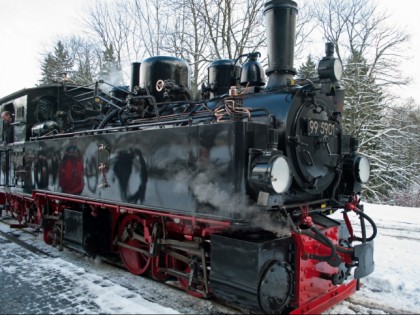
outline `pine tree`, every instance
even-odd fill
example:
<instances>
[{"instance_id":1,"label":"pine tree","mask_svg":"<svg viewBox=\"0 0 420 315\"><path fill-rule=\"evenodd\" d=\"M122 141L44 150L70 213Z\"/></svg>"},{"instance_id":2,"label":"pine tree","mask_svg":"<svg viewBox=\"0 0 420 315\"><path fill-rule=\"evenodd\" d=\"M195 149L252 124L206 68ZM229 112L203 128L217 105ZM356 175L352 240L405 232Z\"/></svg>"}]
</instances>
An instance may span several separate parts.
<instances>
[{"instance_id":1,"label":"pine tree","mask_svg":"<svg viewBox=\"0 0 420 315\"><path fill-rule=\"evenodd\" d=\"M382 135L387 125L385 119L383 103L383 92L380 87L375 82L375 78L369 75L369 67L365 58L355 51L346 63L343 83L346 91L346 96L343 116L344 120L344 129L346 133L351 135L359 140L360 147L359 151L370 159L371 165L371 176L367 193L368 198L377 200L386 195L389 189L383 182L386 169L384 163L387 163L388 157L384 155Z\"/></svg>"},{"instance_id":2,"label":"pine tree","mask_svg":"<svg viewBox=\"0 0 420 315\"><path fill-rule=\"evenodd\" d=\"M72 80L75 84L86 85L91 83L94 82L94 75L92 71L91 57L89 52L87 52L80 58L78 58L76 71L74 72L72 76Z\"/></svg>"},{"instance_id":3,"label":"pine tree","mask_svg":"<svg viewBox=\"0 0 420 315\"><path fill-rule=\"evenodd\" d=\"M417 148L420 142L416 130L416 117L406 109L393 106L389 107L385 101L385 94L383 88L369 72L370 68L365 58L354 52L347 62L343 83L346 90L346 95L344 113L344 125L346 132L359 139L360 146L359 151L370 159L371 167L371 177L365 190L365 194L368 200L376 202L390 202L403 192L407 192L418 180L418 150L412 148Z\"/></svg>"},{"instance_id":4,"label":"pine tree","mask_svg":"<svg viewBox=\"0 0 420 315\"><path fill-rule=\"evenodd\" d=\"M97 78L113 85L119 86L124 84L123 77L120 66L116 58L112 43L103 52L102 63L100 67L100 71Z\"/></svg>"},{"instance_id":5,"label":"pine tree","mask_svg":"<svg viewBox=\"0 0 420 315\"><path fill-rule=\"evenodd\" d=\"M317 76L317 66L313 59L311 55L310 54L307 58L307 59L306 63L303 63L298 70L298 74L297 75L299 79L307 79L316 78Z\"/></svg>"},{"instance_id":6,"label":"pine tree","mask_svg":"<svg viewBox=\"0 0 420 315\"><path fill-rule=\"evenodd\" d=\"M73 61L69 54L68 50L66 49L61 41L58 41L54 49L54 54L48 53L41 64L42 77L40 81L40 85L46 85L55 84L61 81L63 77L67 77L72 70L73 66Z\"/></svg>"}]
</instances>

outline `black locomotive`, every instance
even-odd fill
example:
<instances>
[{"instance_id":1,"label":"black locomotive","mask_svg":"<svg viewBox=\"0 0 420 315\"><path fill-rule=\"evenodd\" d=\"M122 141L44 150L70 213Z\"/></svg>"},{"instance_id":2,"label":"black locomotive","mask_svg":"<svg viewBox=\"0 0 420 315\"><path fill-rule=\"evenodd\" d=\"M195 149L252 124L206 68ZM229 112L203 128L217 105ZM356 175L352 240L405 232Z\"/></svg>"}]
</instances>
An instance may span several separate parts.
<instances>
[{"instance_id":1,"label":"black locomotive","mask_svg":"<svg viewBox=\"0 0 420 315\"><path fill-rule=\"evenodd\" d=\"M335 59L333 45L326 44L326 56L319 62L317 80L294 80L296 71L293 67L296 3L289 0L270 0L265 5L264 11L267 23L269 65L265 73L258 61L259 53L250 53L242 66L237 60L216 60L208 66L208 81L197 98L189 90L190 75L188 63L178 58L157 56L132 65L131 86L113 86L101 81L89 86L62 85L25 89L0 99L1 110L12 114L13 120L0 125L3 143L0 147L0 205L19 220L20 226L42 227L45 242L61 247L66 245L81 249L90 255L119 255L127 269L136 274L149 274L158 281L177 280L186 291L198 297L213 296L247 310L269 313L308 313L321 312L347 297L358 288L359 279L373 272L373 239L376 233L375 223L363 212L357 197L369 177L369 161L357 152L358 140L343 133L341 119L344 103L344 91L339 83L342 73L340 60ZM361 237L355 237L348 214L352 210L361 220ZM343 209L344 222L333 220L327 215ZM371 236L366 235L365 220L374 228Z\"/></svg>"}]
</instances>

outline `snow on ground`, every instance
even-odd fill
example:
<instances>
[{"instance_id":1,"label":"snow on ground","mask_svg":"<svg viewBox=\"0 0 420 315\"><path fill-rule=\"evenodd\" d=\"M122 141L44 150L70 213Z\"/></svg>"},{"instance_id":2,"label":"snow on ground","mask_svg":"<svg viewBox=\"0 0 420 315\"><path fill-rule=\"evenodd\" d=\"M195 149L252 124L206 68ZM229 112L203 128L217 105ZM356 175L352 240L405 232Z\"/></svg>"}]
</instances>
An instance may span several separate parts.
<instances>
[{"instance_id":1,"label":"snow on ground","mask_svg":"<svg viewBox=\"0 0 420 315\"><path fill-rule=\"evenodd\" d=\"M106 314L178 314L176 310L146 300L139 294L108 279L88 271L73 263L65 261L61 258L43 257L29 252L13 243L4 243L1 247L0 261L3 290L14 291L13 285L24 287L25 291L19 290L15 292L2 292L3 302L0 306L0 310L10 311L4 303L7 298L13 295L17 297L19 302L24 303L29 300L25 295L31 296L31 305L14 305L14 311L27 313L28 309L35 313L44 313L54 313L59 312L71 314L89 314L93 313ZM42 304L48 305L48 308L42 309Z\"/></svg>"},{"instance_id":2,"label":"snow on ground","mask_svg":"<svg viewBox=\"0 0 420 315\"><path fill-rule=\"evenodd\" d=\"M41 263L44 268L76 280L77 285L74 289L74 294L81 293L85 291L89 292L90 296L99 307L102 313L135 314L173 314L180 313L173 309L161 306L161 305L147 301L141 295L134 293L128 289L107 279L104 279L96 274L88 273L82 268L78 267L59 258L52 260L47 258L45 264ZM124 303L119 302L123 297Z\"/></svg>"},{"instance_id":3,"label":"snow on ground","mask_svg":"<svg viewBox=\"0 0 420 315\"><path fill-rule=\"evenodd\" d=\"M103 262L100 258L92 259L79 252L66 248L63 252L42 242L42 234L36 236L14 229L0 221L0 230L19 238L22 242L33 245L36 249L46 252L49 256L32 253L16 244L9 242L0 235L0 314L9 314L11 310L17 314L126 314L238 314L236 310L211 300L194 298L183 291L144 277L134 275L125 270ZM57 308L57 300L63 301L63 307ZM16 302L27 305L19 305L19 311L16 307Z\"/></svg>"},{"instance_id":4,"label":"snow on ground","mask_svg":"<svg viewBox=\"0 0 420 315\"><path fill-rule=\"evenodd\" d=\"M346 301L328 311L331 314L342 314L367 313L366 309L356 307L360 304L369 306L378 311L384 309L405 314L413 313L420 314L420 208L409 208L393 206L369 204L365 203L365 213L375 221L378 229L378 234L375 240L374 258L375 262L375 271L367 277L361 280L364 286ZM337 212L333 216L338 218L342 215Z\"/></svg>"},{"instance_id":5,"label":"snow on ground","mask_svg":"<svg viewBox=\"0 0 420 315\"><path fill-rule=\"evenodd\" d=\"M385 314L394 313L409 314L420 314L420 208L409 208L369 204L365 203L365 212L376 222L378 229L378 234L375 240L375 272L362 280L363 287L350 298L327 311L326 314ZM133 275L123 270L102 263L98 264L77 253L70 254L67 250L59 253L56 249L41 243L42 238L38 237L28 241L36 242L37 246L52 253L56 258L48 257L40 258L34 254L34 260L27 262L33 266L39 265L41 269L33 268L32 274L26 276L36 279L40 273L50 270L68 276L75 277L77 284L73 290L73 294L82 288L90 292L89 298L99 305L98 313L148 313L208 313L219 314L232 311L215 306L216 302L191 297L180 291L169 288L165 285L154 281ZM2 243L0 254L0 262L3 255L8 255L6 246ZM353 215L352 220L357 235L357 216ZM341 220L341 213L337 212L332 217ZM0 227L3 231L8 229L4 224L0 223ZM29 238L22 233L20 239Z\"/></svg>"}]
</instances>

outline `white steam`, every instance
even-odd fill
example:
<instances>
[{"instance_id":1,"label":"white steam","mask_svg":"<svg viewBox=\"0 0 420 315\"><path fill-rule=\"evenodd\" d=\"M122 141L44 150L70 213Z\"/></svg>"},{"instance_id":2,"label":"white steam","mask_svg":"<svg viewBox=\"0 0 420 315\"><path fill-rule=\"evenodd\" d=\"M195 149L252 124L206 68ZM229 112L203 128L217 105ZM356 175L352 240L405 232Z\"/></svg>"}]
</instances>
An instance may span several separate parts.
<instances>
[{"instance_id":1,"label":"white steam","mask_svg":"<svg viewBox=\"0 0 420 315\"><path fill-rule=\"evenodd\" d=\"M102 92L108 94L111 89L115 86L123 86L124 84L123 74L121 70L116 66L109 66L104 69L100 72L98 76L98 80L102 80L105 82L99 84L99 88L100 88Z\"/></svg>"},{"instance_id":2,"label":"white steam","mask_svg":"<svg viewBox=\"0 0 420 315\"><path fill-rule=\"evenodd\" d=\"M232 218L236 220L242 220L249 223L250 227L261 228L274 233L278 236L283 236L290 235L290 229L284 224L282 224L278 218L274 217L262 207L255 205L250 205L248 197L238 193L238 194L233 193L231 184L228 180L226 184L222 181L212 180L221 175L211 172L204 172L194 176L185 172L181 172L176 175L176 183L174 187L174 191L179 193L186 192L189 188L199 204L209 205L214 208L215 213Z\"/></svg>"}]
</instances>

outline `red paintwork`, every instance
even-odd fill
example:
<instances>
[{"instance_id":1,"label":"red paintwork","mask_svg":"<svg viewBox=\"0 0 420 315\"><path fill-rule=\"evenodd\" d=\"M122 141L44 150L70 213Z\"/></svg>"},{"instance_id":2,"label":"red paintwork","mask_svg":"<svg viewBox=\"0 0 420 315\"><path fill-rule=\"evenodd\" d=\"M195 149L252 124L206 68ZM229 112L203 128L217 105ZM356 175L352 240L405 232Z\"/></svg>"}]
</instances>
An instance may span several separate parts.
<instances>
[{"instance_id":1,"label":"red paintwork","mask_svg":"<svg viewBox=\"0 0 420 315\"><path fill-rule=\"evenodd\" d=\"M131 273L138 275L144 274L148 270L152 257L143 254L124 247L119 247L120 256L124 264ZM124 217L121 223L118 228L118 237L120 238L127 224L133 224L134 222L139 225L143 226L143 230L144 234L142 235L149 244L151 243L151 236L148 228L148 224L147 220L142 219L135 215L129 215ZM133 239L126 242L126 244L149 252L150 246L146 244L140 242L139 240Z\"/></svg>"},{"instance_id":2,"label":"red paintwork","mask_svg":"<svg viewBox=\"0 0 420 315\"><path fill-rule=\"evenodd\" d=\"M12 216L19 222L15 227L25 227L29 224L37 225L40 221L41 217L41 213L33 211L31 215L29 209L34 206L33 203L33 199L25 195L14 194L8 193L0 193L0 204L6 205L7 202L8 206L5 209L6 212L10 212Z\"/></svg>"},{"instance_id":3,"label":"red paintwork","mask_svg":"<svg viewBox=\"0 0 420 315\"><path fill-rule=\"evenodd\" d=\"M295 300L291 303L295 310L290 314L313 314L322 312L344 299L354 292L356 288L355 281L345 285L333 285L331 279L332 276L338 272L338 268L330 266L327 262L321 262L317 260L310 259L306 259L307 254L314 254L323 256L327 256L331 253L330 249L324 245L305 235L297 234L292 234L296 244L296 269ZM327 228L317 226L323 234L327 236L334 244L338 244L338 226ZM342 260L351 262L351 257L345 254L339 253Z\"/></svg>"},{"instance_id":4,"label":"red paintwork","mask_svg":"<svg viewBox=\"0 0 420 315\"><path fill-rule=\"evenodd\" d=\"M357 280L353 280L348 283L338 286L328 291L323 294L292 311L290 314L319 314L327 310L338 303L342 301L351 295L356 291L357 285Z\"/></svg>"},{"instance_id":5,"label":"red paintwork","mask_svg":"<svg viewBox=\"0 0 420 315\"><path fill-rule=\"evenodd\" d=\"M48 206L52 211L56 215L64 211L65 203L83 204L92 208L92 216L103 209L107 209L110 213L112 220L111 234L109 240L111 248L118 250L118 246L112 245L112 241L118 233L121 215L131 218L130 214L142 214L146 219L139 219L144 227L144 236L147 242L153 243L151 234L154 224L162 222L163 216L167 219L165 223L165 232L169 235L181 236L183 240L193 240L194 236L209 238L212 234L222 231L230 226L230 221L221 221L162 212L158 212L154 210L133 208L90 200L84 200L59 194L34 191L31 198L14 194L0 194L0 200L7 200L14 214L21 222L23 217L28 215L28 206L34 205L37 213L33 223L39 224L43 207ZM294 310L289 314L308 314L321 313L349 296L356 291L357 281L355 280L343 285L333 285L330 278L337 273L338 268L332 267L325 262L321 262L313 259L307 259L308 254L325 256L330 254L331 250L322 244L305 235L292 233L292 237L296 245L295 252L296 262L295 299L290 303ZM148 260L147 264L127 264L136 267L141 274L146 270L140 270L142 266L150 270L152 277L163 282L167 276L159 271L161 267L173 266L175 262L165 255L162 259L159 255ZM338 226L327 228L317 226L323 234L327 236L334 244L338 244ZM49 236L53 225L44 226L44 240L51 245L52 240ZM309 225L313 222L304 210L300 221ZM338 253L344 262L352 263L352 259L349 255ZM129 250L124 250L125 259L131 258ZM184 278L180 280L180 284L188 291ZM139 255L133 252L132 259L137 260ZM345 220L347 224L351 226L349 220Z\"/></svg>"},{"instance_id":6,"label":"red paintwork","mask_svg":"<svg viewBox=\"0 0 420 315\"><path fill-rule=\"evenodd\" d=\"M169 218L176 218L182 220L190 221L193 226L204 224L209 225L215 225L218 227L227 227L231 225L229 221L224 221L202 218L198 218L186 215L162 212L156 210L136 208L132 208L109 203L105 203L90 199L84 199L71 197L52 193L38 192L33 191L33 198L35 201L38 200L63 201L73 202L75 203L87 205L101 209L110 209L112 213L118 216L122 214L132 214L137 213L146 214L158 218L164 217ZM58 211L59 206L57 204L56 208L57 207L56 211Z\"/></svg>"},{"instance_id":7,"label":"red paintwork","mask_svg":"<svg viewBox=\"0 0 420 315\"><path fill-rule=\"evenodd\" d=\"M31 203L35 203L40 214L42 206L48 205L53 211L56 214L63 212L66 207L63 203L69 202L91 206L94 211L101 211L101 209L109 209L112 219L111 226L110 245L116 235L121 215L132 214L139 214L148 215L150 219L160 223L161 218L175 219L180 220L180 224L170 220L165 223L165 228L168 233L172 233L184 235L185 240L192 240L194 236L207 237L214 233L229 227L231 223L228 221L221 221L203 218L199 218L178 214L162 212L154 210L134 208L107 203L100 202L90 199L81 199L58 194L34 191L32 195ZM50 244L51 242L48 238L49 229L44 227L44 241ZM153 272L158 273L156 269ZM149 232L149 228L145 229Z\"/></svg>"}]
</instances>

